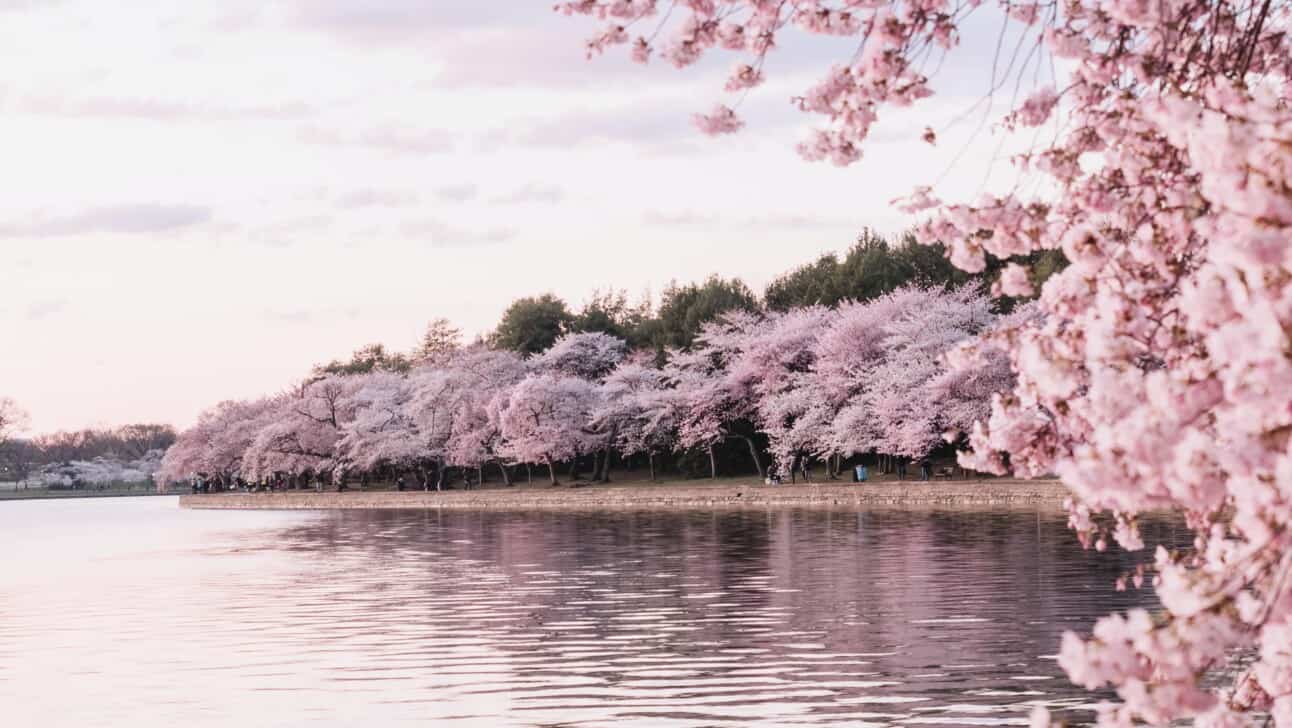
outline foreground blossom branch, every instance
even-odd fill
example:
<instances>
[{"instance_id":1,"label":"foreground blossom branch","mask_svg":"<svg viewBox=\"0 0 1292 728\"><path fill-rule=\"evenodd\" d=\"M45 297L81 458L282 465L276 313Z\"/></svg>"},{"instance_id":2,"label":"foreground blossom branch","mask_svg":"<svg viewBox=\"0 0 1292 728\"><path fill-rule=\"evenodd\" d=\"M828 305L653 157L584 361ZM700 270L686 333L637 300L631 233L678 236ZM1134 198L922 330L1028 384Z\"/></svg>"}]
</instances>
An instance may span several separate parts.
<instances>
[{"instance_id":1,"label":"foreground blossom branch","mask_svg":"<svg viewBox=\"0 0 1292 728\"><path fill-rule=\"evenodd\" d=\"M1041 250L1061 250L1071 264L1040 290L1041 317L983 339L1007 353L1019 377L1016 388L995 398L989 417L976 425L964 462L974 468L1032 476L1057 471L1074 493L1071 523L1087 544L1142 548L1134 515L1154 508L1181 511L1197 535L1191 553L1157 552L1155 585L1165 610L1101 619L1091 638L1065 637L1060 660L1074 680L1088 686L1113 684L1122 700L1099 713L1103 726L1194 719L1200 725L1243 725L1263 714L1279 726L1292 726L1292 605L1285 555L1292 546L1292 146L1290 6L1286 0L1069 0L998 4L1013 25L1064 72L1058 84L1037 88L1001 119L1001 133L1027 133L1063 117L1055 138L1015 159L1021 169L1044 180L1045 194L989 196L972 202L944 202L927 186L902 201L903 209L925 215L920 237L945 243L956 266L981 271L989 256L1006 260ZM689 66L710 51L728 49L762 59L786 32L855 37L860 51L834 67L796 102L823 123L798 149L809 159L854 164L881 110L918 103L935 90L919 69L932 51L951 51L959 42L965 16L984 4L936 0L688 0L666 4L675 11L662 40L630 39L626 28L658 15L665 4L649 0L584 1L558 5L560 12L593 16L612 25L601 46L632 42L639 61L657 47L677 67ZM731 132L742 123L725 104L699 124L707 133ZM1010 265L998 285L1001 292L1024 294L1030 287L1026 268ZM1225 672L1239 652L1256 659L1247 672ZM1035 67L1042 55L1028 50L1013 74ZM758 64L760 81L774 64Z\"/></svg>"}]
</instances>

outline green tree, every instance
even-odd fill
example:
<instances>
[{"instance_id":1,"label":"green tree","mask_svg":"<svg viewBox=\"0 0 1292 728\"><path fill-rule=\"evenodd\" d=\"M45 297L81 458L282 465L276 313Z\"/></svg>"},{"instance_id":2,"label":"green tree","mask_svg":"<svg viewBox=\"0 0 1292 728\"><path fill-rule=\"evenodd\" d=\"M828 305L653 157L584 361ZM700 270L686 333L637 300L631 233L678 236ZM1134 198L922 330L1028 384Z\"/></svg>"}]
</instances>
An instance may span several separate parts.
<instances>
[{"instance_id":1,"label":"green tree","mask_svg":"<svg viewBox=\"0 0 1292 728\"><path fill-rule=\"evenodd\" d=\"M969 274L954 267L949 261L941 244L921 245L909 233L893 244L871 231L865 229L841 260L833 253L824 254L814 262L799 267L773 280L765 289L764 300L768 309L779 311L816 304L834 307L844 300L869 300L911 283L932 286L954 287L972 283L986 290L999 276L1005 262L989 256L984 272ZM1067 264L1060 251L1041 251L1017 260L1032 269L1033 282L1038 287L1054 272ZM1002 298L997 301L1001 310L1009 311L1015 303L1014 299Z\"/></svg>"},{"instance_id":2,"label":"green tree","mask_svg":"<svg viewBox=\"0 0 1292 728\"><path fill-rule=\"evenodd\" d=\"M658 348L671 347L686 347L690 345L704 323L717 319L721 314L734 310L756 310L760 307L757 298L739 278L725 279L712 275L701 284L692 283L680 286L673 282L664 290L656 319L644 324L643 335Z\"/></svg>"},{"instance_id":3,"label":"green tree","mask_svg":"<svg viewBox=\"0 0 1292 728\"><path fill-rule=\"evenodd\" d=\"M565 302L551 293L535 297L526 297L515 300L507 309L491 338L491 343L498 348L508 349L525 354L536 354L550 348L557 338L571 330L574 319Z\"/></svg>"},{"instance_id":4,"label":"green tree","mask_svg":"<svg viewBox=\"0 0 1292 728\"><path fill-rule=\"evenodd\" d=\"M578 332L599 332L614 336L627 342L631 348L639 348L650 343L646 330L646 324L652 317L649 298L645 297L636 304L629 304L625 290L595 291L572 321L570 330Z\"/></svg>"},{"instance_id":5,"label":"green tree","mask_svg":"<svg viewBox=\"0 0 1292 728\"><path fill-rule=\"evenodd\" d=\"M314 376L319 377L330 375L354 375L380 371L405 372L411 368L412 363L407 355L397 352L388 352L383 344L376 343L362 347L354 352L348 361L336 360L314 367Z\"/></svg>"},{"instance_id":6,"label":"green tree","mask_svg":"<svg viewBox=\"0 0 1292 728\"><path fill-rule=\"evenodd\" d=\"M764 298L766 307L775 311L785 311L795 307L817 304L834 305L844 296L838 289L841 282L840 261L835 253L826 253L813 262L797 268L774 279L765 289Z\"/></svg>"},{"instance_id":7,"label":"green tree","mask_svg":"<svg viewBox=\"0 0 1292 728\"><path fill-rule=\"evenodd\" d=\"M442 361L461 347L462 332L447 319L442 317L437 317L429 322L423 335L412 355L412 359L416 362L431 362Z\"/></svg>"}]
</instances>

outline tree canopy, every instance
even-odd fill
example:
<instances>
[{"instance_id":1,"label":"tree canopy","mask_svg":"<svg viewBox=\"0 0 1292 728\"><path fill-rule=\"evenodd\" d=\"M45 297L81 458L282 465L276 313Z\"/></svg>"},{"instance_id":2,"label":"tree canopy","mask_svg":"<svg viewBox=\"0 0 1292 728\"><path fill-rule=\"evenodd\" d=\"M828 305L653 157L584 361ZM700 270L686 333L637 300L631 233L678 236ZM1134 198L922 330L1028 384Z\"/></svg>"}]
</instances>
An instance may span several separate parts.
<instances>
[{"instance_id":1,"label":"tree canopy","mask_svg":"<svg viewBox=\"0 0 1292 728\"><path fill-rule=\"evenodd\" d=\"M490 338L492 344L496 347L524 354L537 354L551 347L560 336L569 331L574 321L574 317L563 300L550 293L517 299L505 311L501 320Z\"/></svg>"}]
</instances>

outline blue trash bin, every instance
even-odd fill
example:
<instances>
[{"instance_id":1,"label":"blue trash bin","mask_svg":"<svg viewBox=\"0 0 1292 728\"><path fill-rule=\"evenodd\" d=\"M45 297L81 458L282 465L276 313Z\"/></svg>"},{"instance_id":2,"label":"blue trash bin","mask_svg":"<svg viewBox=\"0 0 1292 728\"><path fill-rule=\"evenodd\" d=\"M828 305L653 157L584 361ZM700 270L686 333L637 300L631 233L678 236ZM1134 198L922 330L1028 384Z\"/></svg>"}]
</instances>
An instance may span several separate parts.
<instances>
[{"instance_id":1,"label":"blue trash bin","mask_svg":"<svg viewBox=\"0 0 1292 728\"><path fill-rule=\"evenodd\" d=\"M859 465L855 467L856 482L866 482L868 477L867 468L863 465Z\"/></svg>"}]
</instances>

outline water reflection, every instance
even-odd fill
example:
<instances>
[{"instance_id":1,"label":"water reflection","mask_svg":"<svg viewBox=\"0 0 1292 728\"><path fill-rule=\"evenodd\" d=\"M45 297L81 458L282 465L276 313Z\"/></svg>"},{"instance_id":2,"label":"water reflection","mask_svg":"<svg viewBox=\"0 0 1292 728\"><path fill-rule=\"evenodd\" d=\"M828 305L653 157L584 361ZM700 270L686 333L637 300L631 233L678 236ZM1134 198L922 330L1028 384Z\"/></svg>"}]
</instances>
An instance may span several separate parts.
<instances>
[{"instance_id":1,"label":"water reflection","mask_svg":"<svg viewBox=\"0 0 1292 728\"><path fill-rule=\"evenodd\" d=\"M454 726L991 725L1022 723L1034 701L1069 709L1086 719L1091 698L1067 684L1051 655L1064 628L1086 628L1097 614L1145 602L1145 593L1114 593L1111 580L1131 563L1122 556L1080 551L1058 514L1019 512L987 514L890 510L591 513L341 512L324 514L178 511L168 500L18 504L0 512L0 700L9 725L188 725L325 726L423 724ZM1183 536L1156 522L1146 530L1149 542Z\"/></svg>"}]
</instances>

